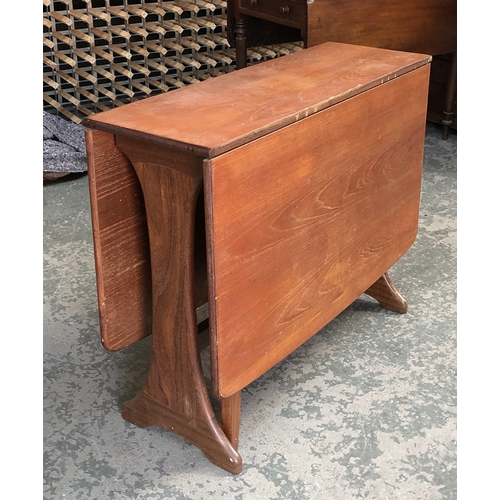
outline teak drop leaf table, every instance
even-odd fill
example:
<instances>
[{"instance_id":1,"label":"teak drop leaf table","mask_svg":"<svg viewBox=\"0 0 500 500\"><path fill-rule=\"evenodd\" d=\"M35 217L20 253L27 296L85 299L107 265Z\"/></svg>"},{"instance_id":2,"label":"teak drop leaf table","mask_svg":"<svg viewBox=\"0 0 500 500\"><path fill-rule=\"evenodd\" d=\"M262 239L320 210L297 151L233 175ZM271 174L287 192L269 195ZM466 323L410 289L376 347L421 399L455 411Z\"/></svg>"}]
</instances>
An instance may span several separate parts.
<instances>
[{"instance_id":1,"label":"teak drop leaf table","mask_svg":"<svg viewBox=\"0 0 500 500\"><path fill-rule=\"evenodd\" d=\"M101 337L106 350L120 350L152 333L152 354L147 381L140 393L122 407L123 418L141 427L155 425L180 435L198 447L216 465L234 474L243 470L238 448L241 390L305 342L363 293L371 295L385 308L404 313L408 305L392 283L386 271L410 248L417 234L430 56L336 43L327 43L177 90L100 113L85 120ZM212 392L221 402L221 423L217 421L211 405L200 362L196 307L208 302Z\"/></svg>"}]
</instances>

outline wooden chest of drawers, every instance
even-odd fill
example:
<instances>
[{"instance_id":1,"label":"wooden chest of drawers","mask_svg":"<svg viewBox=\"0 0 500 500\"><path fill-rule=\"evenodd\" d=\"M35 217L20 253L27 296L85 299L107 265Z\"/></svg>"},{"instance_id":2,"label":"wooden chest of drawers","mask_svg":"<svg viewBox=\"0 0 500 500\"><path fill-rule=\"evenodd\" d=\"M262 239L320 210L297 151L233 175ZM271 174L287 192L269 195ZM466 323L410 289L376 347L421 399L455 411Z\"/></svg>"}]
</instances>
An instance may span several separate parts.
<instances>
[{"instance_id":1,"label":"wooden chest of drawers","mask_svg":"<svg viewBox=\"0 0 500 500\"><path fill-rule=\"evenodd\" d=\"M239 13L246 15L250 15L262 19L293 27L302 28L307 15L306 3L302 0L239 0Z\"/></svg>"}]
</instances>

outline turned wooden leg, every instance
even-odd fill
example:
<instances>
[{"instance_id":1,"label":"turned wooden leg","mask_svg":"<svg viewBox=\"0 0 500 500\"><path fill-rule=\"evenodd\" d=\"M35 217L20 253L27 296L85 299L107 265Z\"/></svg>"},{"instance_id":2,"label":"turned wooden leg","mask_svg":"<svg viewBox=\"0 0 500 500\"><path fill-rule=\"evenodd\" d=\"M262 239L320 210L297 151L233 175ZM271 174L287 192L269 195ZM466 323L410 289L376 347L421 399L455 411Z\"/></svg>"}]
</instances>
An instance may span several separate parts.
<instances>
[{"instance_id":1,"label":"turned wooden leg","mask_svg":"<svg viewBox=\"0 0 500 500\"><path fill-rule=\"evenodd\" d=\"M366 294L378 301L383 308L403 314L407 312L408 307L408 303L398 291L391 280L387 272L386 272L372 285L365 291Z\"/></svg>"},{"instance_id":2,"label":"turned wooden leg","mask_svg":"<svg viewBox=\"0 0 500 500\"><path fill-rule=\"evenodd\" d=\"M147 216L151 258L153 308L152 313L152 355L146 385L134 399L124 404L122 411L123 419L141 427L154 425L178 434L197 446L214 464L232 473L239 473L242 469L241 458L218 424L209 399L200 361L194 295L194 234L196 201L202 185L202 174L201 165L193 164L191 157L152 146L135 144L130 139L117 144L128 157L135 169L143 191ZM170 169L167 163L172 154L177 155ZM149 146L150 152L142 151ZM164 163L157 164L153 160Z\"/></svg>"},{"instance_id":3,"label":"turned wooden leg","mask_svg":"<svg viewBox=\"0 0 500 500\"><path fill-rule=\"evenodd\" d=\"M453 105L455 96L455 91L457 75L457 50L452 55L452 60L450 68L448 77L446 94L445 109L443 112L443 115L442 126L443 124L442 139L447 141L449 129L452 124L453 109Z\"/></svg>"},{"instance_id":4,"label":"turned wooden leg","mask_svg":"<svg viewBox=\"0 0 500 500\"><path fill-rule=\"evenodd\" d=\"M247 39L246 30L246 21L244 17L241 17L235 20L235 38L236 60L236 69L241 69L247 67L247 56L246 37Z\"/></svg>"},{"instance_id":5,"label":"turned wooden leg","mask_svg":"<svg viewBox=\"0 0 500 500\"><path fill-rule=\"evenodd\" d=\"M230 397L221 399L221 425L224 432L232 444L236 451L238 448L240 423L241 405L241 391L239 391Z\"/></svg>"}]
</instances>

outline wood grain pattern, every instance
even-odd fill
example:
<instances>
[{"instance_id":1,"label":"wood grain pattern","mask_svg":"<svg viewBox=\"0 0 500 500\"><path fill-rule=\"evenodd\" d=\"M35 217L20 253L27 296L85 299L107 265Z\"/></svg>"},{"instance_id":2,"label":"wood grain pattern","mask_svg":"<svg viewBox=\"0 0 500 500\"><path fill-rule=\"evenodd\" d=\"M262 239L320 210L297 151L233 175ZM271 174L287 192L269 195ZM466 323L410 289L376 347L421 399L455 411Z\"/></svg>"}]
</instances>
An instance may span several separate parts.
<instances>
[{"instance_id":1,"label":"wood grain pattern","mask_svg":"<svg viewBox=\"0 0 500 500\"><path fill-rule=\"evenodd\" d=\"M139 426L155 425L175 433L191 441L206 454L209 459L229 472L236 473L241 472L241 458L216 422L205 383L199 353L195 295L195 224L198 195L202 187L202 169L200 159L188 153L171 152L157 147L144 148L144 144L136 144L132 141L118 141L118 145L130 159L137 174L144 194L148 227L152 283L152 354L146 384L138 396L124 405L122 412L124 418Z\"/></svg>"},{"instance_id":2,"label":"wood grain pattern","mask_svg":"<svg viewBox=\"0 0 500 500\"><path fill-rule=\"evenodd\" d=\"M423 55L333 43L326 43L308 50L299 52L191 86L102 113L84 120L85 126L104 130L126 137L131 137L194 153L204 157L213 157L292 123L428 63L431 58Z\"/></svg>"},{"instance_id":3,"label":"wood grain pattern","mask_svg":"<svg viewBox=\"0 0 500 500\"><path fill-rule=\"evenodd\" d=\"M151 309L152 293L150 256L147 221L142 190L133 166L123 150L130 150L130 146L138 146L134 140L127 140L121 149L117 146L122 140L107 132L87 129L86 134L91 209L101 337L102 344L107 350L114 351L122 349L146 337L151 334ZM195 254L195 302L197 308L208 301L203 196L199 196L196 209ZM151 146L141 153L143 160L165 161L165 156L158 158L161 154L170 156L173 163L178 162L176 150L170 154L165 149ZM201 160L197 160L201 170Z\"/></svg>"},{"instance_id":4,"label":"wood grain pattern","mask_svg":"<svg viewBox=\"0 0 500 500\"><path fill-rule=\"evenodd\" d=\"M350 0L346 1L330 0L315 0L307 5L308 12L306 46L310 47L327 41L331 41L435 55L453 52L457 46L457 0Z\"/></svg>"},{"instance_id":5,"label":"wood grain pattern","mask_svg":"<svg viewBox=\"0 0 500 500\"><path fill-rule=\"evenodd\" d=\"M137 397L123 405L122 417L139 426L156 425L184 437L200 448L213 463L235 474L243 469L237 449L242 388L280 361L337 315L363 292L371 293L384 307L403 307L385 272L412 245L417 229L429 69L427 56L331 43L304 51L308 56L263 64L228 76L222 83L193 86L164 100L148 99L87 120L87 135L100 315L105 326L108 347L122 347L152 331L152 355L146 384ZM209 336L214 394L221 399L221 426L216 422L201 369L198 328L195 308L208 298L209 306ZM124 329L132 322L132 332Z\"/></svg>"},{"instance_id":6,"label":"wood grain pattern","mask_svg":"<svg viewBox=\"0 0 500 500\"><path fill-rule=\"evenodd\" d=\"M142 192L135 171L126 156L116 147L114 136L106 132L97 130L86 130L87 154L96 274L101 335L102 344L108 350L113 351L121 349L151 334L151 280L147 225Z\"/></svg>"},{"instance_id":7,"label":"wood grain pattern","mask_svg":"<svg viewBox=\"0 0 500 500\"><path fill-rule=\"evenodd\" d=\"M205 186L206 206L212 207L208 214L209 254L209 300L211 315L212 380L214 392L221 397L229 397L264 373L324 326L367 289L403 255L413 243L417 230L429 70L428 66L389 82L231 152L205 162Z\"/></svg>"}]
</instances>

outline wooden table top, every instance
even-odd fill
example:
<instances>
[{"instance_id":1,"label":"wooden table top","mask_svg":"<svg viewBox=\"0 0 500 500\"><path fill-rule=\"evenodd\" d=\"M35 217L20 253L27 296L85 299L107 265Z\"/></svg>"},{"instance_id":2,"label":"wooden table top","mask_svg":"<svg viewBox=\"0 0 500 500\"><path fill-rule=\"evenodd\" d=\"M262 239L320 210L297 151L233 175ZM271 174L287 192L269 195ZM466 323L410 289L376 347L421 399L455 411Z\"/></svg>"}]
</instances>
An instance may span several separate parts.
<instances>
[{"instance_id":1,"label":"wooden table top","mask_svg":"<svg viewBox=\"0 0 500 500\"><path fill-rule=\"evenodd\" d=\"M354 96L429 63L431 56L425 55L329 42L315 47L211 79L206 81L100 113L84 120L84 126L136 138L148 140L205 157L214 157Z\"/></svg>"}]
</instances>

